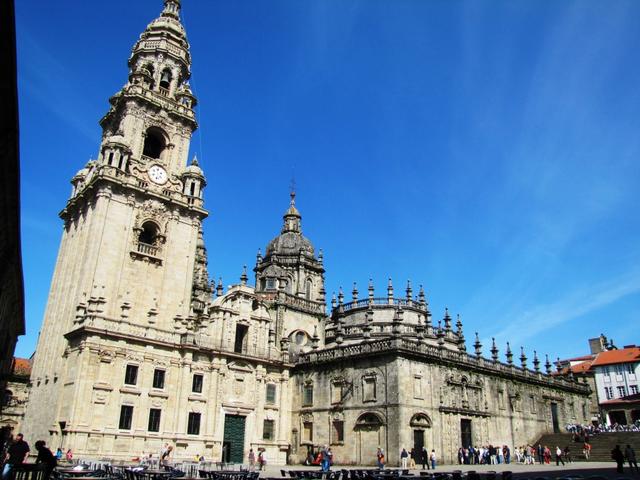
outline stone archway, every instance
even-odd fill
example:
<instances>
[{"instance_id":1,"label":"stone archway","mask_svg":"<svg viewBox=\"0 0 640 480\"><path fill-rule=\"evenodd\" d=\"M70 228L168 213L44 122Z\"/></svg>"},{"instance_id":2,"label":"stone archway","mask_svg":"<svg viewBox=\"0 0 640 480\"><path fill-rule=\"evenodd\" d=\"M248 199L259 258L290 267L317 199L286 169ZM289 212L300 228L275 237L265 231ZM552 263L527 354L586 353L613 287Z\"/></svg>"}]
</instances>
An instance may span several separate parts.
<instances>
[{"instance_id":1,"label":"stone archway","mask_svg":"<svg viewBox=\"0 0 640 480\"><path fill-rule=\"evenodd\" d=\"M412 416L409 424L413 432L412 443L413 448L416 454L416 462L421 461L423 447L428 447L427 442L431 441L430 435L426 435L426 431L431 428L432 422L429 416L423 412L418 412Z\"/></svg>"},{"instance_id":2,"label":"stone archway","mask_svg":"<svg viewBox=\"0 0 640 480\"><path fill-rule=\"evenodd\" d=\"M354 428L356 443L356 451L355 460L359 465L375 464L377 448L382 446L386 451L385 432L385 423L383 417L376 412L369 411L361 414L356 421Z\"/></svg>"}]
</instances>

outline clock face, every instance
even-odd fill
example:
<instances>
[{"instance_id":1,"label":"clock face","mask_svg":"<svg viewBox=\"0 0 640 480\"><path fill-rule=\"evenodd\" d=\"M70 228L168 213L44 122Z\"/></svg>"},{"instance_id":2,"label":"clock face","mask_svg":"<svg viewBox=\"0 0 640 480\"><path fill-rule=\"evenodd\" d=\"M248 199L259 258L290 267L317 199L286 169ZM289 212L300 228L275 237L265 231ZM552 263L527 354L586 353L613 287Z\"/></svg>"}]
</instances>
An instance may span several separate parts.
<instances>
[{"instance_id":1,"label":"clock face","mask_svg":"<svg viewBox=\"0 0 640 480\"><path fill-rule=\"evenodd\" d=\"M153 182L157 184L165 184L168 179L167 173L165 169L159 165L154 165L149 168L148 173L149 179Z\"/></svg>"}]
</instances>

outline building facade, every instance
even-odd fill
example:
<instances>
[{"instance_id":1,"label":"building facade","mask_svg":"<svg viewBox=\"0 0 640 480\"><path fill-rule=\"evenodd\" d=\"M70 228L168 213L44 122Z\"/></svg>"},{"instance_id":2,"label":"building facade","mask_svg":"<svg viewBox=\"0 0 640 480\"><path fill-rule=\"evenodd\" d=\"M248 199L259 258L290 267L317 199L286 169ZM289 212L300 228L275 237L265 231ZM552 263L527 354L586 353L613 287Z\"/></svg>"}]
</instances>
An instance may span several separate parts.
<instances>
[{"instance_id":1,"label":"building facade","mask_svg":"<svg viewBox=\"0 0 640 480\"><path fill-rule=\"evenodd\" d=\"M326 314L323 256L302 233L301 218L292 193L280 233L256 256L255 285L250 285L246 268L237 284L226 290L210 281L202 225L207 215L202 198L207 179L195 158L188 163L190 137L197 127L194 111L196 100L189 87L191 59L177 0L165 0L161 15L150 23L132 49L128 83L110 99L110 109L101 121L103 133L98 155L72 178L73 193L61 215L65 227L34 362L24 429L28 439L45 438L52 447L72 448L76 455L125 459L159 451L166 442L175 446L175 459L193 458L196 453L217 461L244 462L250 449L264 449L271 463L299 462L317 445L331 445L340 464L372 464L378 445L387 450L390 462L397 461L400 447L433 447L445 461L451 460L459 444L524 444L569 422L586 420L585 405L591 390L582 383L551 376L548 359L543 372L536 354L529 369L524 351L517 367L508 348L506 364L499 361L496 344L485 359L477 335L473 354L467 353L462 323L445 314L442 322L434 325L423 290L415 296L409 284L403 296L394 295L391 280L383 297L376 297L373 284L362 300L355 286L349 303L342 292L332 301L331 316Z\"/></svg>"}]
</instances>

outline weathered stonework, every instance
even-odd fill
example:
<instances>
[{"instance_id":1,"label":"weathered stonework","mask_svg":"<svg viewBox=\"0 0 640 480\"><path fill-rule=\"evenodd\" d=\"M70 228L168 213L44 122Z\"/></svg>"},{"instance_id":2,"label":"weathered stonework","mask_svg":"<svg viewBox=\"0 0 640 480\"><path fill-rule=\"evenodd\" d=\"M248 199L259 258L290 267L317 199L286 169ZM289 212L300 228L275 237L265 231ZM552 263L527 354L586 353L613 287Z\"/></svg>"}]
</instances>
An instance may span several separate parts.
<instances>
[{"instance_id":1,"label":"weathered stonework","mask_svg":"<svg viewBox=\"0 0 640 480\"><path fill-rule=\"evenodd\" d=\"M198 453L211 460L245 461L249 449L264 448L271 463L303 460L308 447L331 443L340 464L373 464L377 445L387 449L389 462L396 462L400 448L423 444L438 451L440 459L449 460L461 442L523 444L567 421L584 421L578 407L588 398L588 387L543 373L535 357L533 370L526 369L526 358L521 358L521 367L498 362L495 349L491 360L483 358L477 339L473 356L467 353L461 322L445 314L443 324L433 325L423 289L415 297L409 284L403 299L395 296L390 281L386 297L376 298L371 284L366 298L360 299L354 285L351 302L345 303L343 293L333 300L331 317L326 316L323 259L303 234L293 192L281 231L256 258L255 287L249 286L247 272L227 291L210 281L202 225L207 213L203 207L204 174L195 159L187 166L189 142L196 125L193 109L196 100L189 89L190 55L176 0L164 0L164 12L146 28L131 52L129 82L110 100L111 108L101 121L104 132L98 155L72 178L73 193L61 215L65 225L45 316L35 356L24 428L28 440L43 439L79 455L125 459L159 451L164 442L175 446L175 459L189 459Z\"/></svg>"}]
</instances>

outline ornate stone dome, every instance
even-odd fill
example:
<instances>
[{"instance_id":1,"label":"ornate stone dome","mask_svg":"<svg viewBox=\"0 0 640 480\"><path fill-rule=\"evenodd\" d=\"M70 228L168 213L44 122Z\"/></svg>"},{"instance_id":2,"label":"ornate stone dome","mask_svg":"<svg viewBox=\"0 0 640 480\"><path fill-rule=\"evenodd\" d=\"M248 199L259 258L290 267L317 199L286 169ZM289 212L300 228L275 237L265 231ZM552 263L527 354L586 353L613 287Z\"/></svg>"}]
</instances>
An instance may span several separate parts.
<instances>
[{"instance_id":1,"label":"ornate stone dome","mask_svg":"<svg viewBox=\"0 0 640 480\"><path fill-rule=\"evenodd\" d=\"M314 248L311 242L302 234L300 222L301 216L295 205L295 193L292 191L290 205L283 217L284 223L281 233L267 244L266 255L268 257L272 255L286 255L290 256L302 253L310 256L314 256Z\"/></svg>"}]
</instances>

